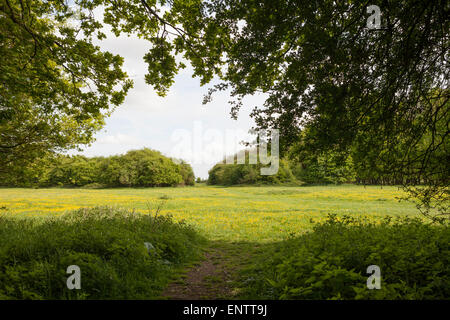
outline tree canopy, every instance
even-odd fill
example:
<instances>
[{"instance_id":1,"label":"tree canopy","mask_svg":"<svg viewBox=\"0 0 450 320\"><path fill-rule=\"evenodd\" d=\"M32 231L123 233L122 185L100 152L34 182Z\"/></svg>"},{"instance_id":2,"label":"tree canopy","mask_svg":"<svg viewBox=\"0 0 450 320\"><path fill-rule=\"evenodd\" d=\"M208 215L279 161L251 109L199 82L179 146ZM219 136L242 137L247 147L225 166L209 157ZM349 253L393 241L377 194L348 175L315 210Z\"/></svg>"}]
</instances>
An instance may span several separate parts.
<instances>
[{"instance_id":1,"label":"tree canopy","mask_svg":"<svg viewBox=\"0 0 450 320\"><path fill-rule=\"evenodd\" d=\"M108 52L102 52L99 47L93 44L93 31L102 25L81 8L72 7L63 1L29 1L1 0L0 6L0 170L7 171L12 167L37 158L50 151L59 151L73 148L82 143L90 143L93 135L103 124L104 117L112 111L113 107L121 104L132 83L122 69L123 58Z\"/></svg>"}]
</instances>

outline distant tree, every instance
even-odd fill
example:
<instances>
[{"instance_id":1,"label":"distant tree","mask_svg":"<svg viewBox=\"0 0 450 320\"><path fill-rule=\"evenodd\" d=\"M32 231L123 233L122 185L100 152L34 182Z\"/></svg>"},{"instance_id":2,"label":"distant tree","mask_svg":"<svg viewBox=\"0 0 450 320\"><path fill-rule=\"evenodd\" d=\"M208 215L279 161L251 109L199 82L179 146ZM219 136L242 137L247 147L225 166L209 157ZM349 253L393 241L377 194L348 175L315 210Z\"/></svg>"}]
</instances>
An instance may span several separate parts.
<instances>
[{"instance_id":1,"label":"distant tree","mask_svg":"<svg viewBox=\"0 0 450 320\"><path fill-rule=\"evenodd\" d=\"M245 151L245 164L229 163L229 164L222 162L218 163L211 168L208 173L209 174L207 183L211 185L226 185L249 184L271 184L294 183L298 182L291 170L289 162L284 159L279 159L279 167L277 173L273 175L261 175L261 168L265 166L259 162L256 164L249 164L249 152Z\"/></svg>"},{"instance_id":2,"label":"distant tree","mask_svg":"<svg viewBox=\"0 0 450 320\"><path fill-rule=\"evenodd\" d=\"M5 174L0 176L0 185L7 186L68 186L79 187L93 184L97 186L112 187L147 187L164 186L193 185L195 178L191 166L184 162L177 164L171 159L164 156L157 151L145 148L140 150L132 150L123 155L116 156L87 158L83 156L56 155L34 161L22 167L17 167Z\"/></svg>"},{"instance_id":3,"label":"distant tree","mask_svg":"<svg viewBox=\"0 0 450 320\"><path fill-rule=\"evenodd\" d=\"M180 169L180 173L182 177L183 183L184 185L193 186L195 183L195 176L192 168L191 165L183 161L182 160L179 164Z\"/></svg>"}]
</instances>

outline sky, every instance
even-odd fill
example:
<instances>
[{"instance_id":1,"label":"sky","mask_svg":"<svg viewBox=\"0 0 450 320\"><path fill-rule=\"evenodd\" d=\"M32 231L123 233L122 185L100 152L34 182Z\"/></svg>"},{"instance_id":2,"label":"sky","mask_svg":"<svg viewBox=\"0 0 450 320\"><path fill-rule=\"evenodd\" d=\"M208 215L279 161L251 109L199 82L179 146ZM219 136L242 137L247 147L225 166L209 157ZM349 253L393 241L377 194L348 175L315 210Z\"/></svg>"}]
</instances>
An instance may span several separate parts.
<instances>
[{"instance_id":1,"label":"sky","mask_svg":"<svg viewBox=\"0 0 450 320\"><path fill-rule=\"evenodd\" d=\"M200 80L192 77L192 70L189 66L177 75L174 84L166 97L159 97L151 86L145 83L144 76L147 71L147 66L142 58L151 46L147 41L130 36L123 35L117 38L105 29L108 38L97 43L102 49L124 57L124 69L134 82L134 86L128 93L123 104L118 107L106 121L104 128L95 135L96 141L89 146L84 146L82 152L69 152L73 154L82 154L88 156L104 156L122 154L128 151L145 147L160 151L165 155L171 157L181 158L192 165L196 177L207 178L209 169L216 163L222 160L225 155L230 155L243 148L238 141L250 139L245 136L254 123L249 115L253 107L262 105L265 98L261 95L245 98L238 120L231 119L229 102L231 98L229 93L223 92L218 93L213 96L213 101L206 105L202 104L203 97L212 85L200 86Z\"/></svg>"}]
</instances>

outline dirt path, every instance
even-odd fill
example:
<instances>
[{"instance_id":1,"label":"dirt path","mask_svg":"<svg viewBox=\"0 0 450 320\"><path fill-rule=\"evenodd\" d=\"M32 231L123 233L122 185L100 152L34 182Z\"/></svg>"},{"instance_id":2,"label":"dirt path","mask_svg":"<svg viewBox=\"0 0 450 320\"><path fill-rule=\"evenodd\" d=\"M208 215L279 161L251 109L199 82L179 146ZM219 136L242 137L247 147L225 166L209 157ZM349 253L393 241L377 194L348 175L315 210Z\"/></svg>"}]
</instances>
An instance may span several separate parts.
<instances>
[{"instance_id":1,"label":"dirt path","mask_svg":"<svg viewBox=\"0 0 450 320\"><path fill-rule=\"evenodd\" d=\"M232 299L237 297L239 290L236 286L236 282L239 270L250 261L248 251L238 245L228 244L214 244L207 249L204 255L204 260L186 271L180 279L171 283L162 294L163 298L179 300L209 300Z\"/></svg>"}]
</instances>

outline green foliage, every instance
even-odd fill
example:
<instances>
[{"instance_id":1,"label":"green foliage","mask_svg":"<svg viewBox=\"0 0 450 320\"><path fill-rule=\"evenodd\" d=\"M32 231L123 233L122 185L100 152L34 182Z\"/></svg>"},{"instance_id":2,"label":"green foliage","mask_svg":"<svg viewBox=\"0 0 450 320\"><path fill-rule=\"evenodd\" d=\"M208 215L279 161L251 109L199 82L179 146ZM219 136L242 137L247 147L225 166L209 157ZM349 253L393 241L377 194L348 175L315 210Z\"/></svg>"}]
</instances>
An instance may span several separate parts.
<instances>
[{"instance_id":1,"label":"green foliage","mask_svg":"<svg viewBox=\"0 0 450 320\"><path fill-rule=\"evenodd\" d=\"M351 156L347 156L337 152L333 152L329 151L318 154L310 152L301 144L297 142L289 152L289 157L293 173L298 180L310 184L329 184L354 183L357 179L357 172L355 171L353 161Z\"/></svg>"},{"instance_id":2,"label":"green foliage","mask_svg":"<svg viewBox=\"0 0 450 320\"><path fill-rule=\"evenodd\" d=\"M42 220L32 219L22 219L0 216L0 298L5 299L148 299L157 298L162 289L167 285L170 274L182 264L197 258L204 240L192 229L183 222L174 223L170 217L138 214L130 211L105 207L99 207L90 209L82 209L54 218ZM69 290L66 285L66 268L71 265L78 265L81 270L81 290ZM151 247L146 247L145 242L151 243Z\"/></svg>"},{"instance_id":3,"label":"green foliage","mask_svg":"<svg viewBox=\"0 0 450 320\"><path fill-rule=\"evenodd\" d=\"M208 184L213 185L259 184L296 184L300 183L315 184L332 184L351 183L356 181L356 174L353 163L352 158L336 152L325 152L318 156L314 153L310 152L300 143L297 143L290 148L289 152L285 158L279 160L279 167L278 172L274 175L265 176L261 174L260 169L264 166L260 163L256 164L248 164L248 151L246 151L246 159L245 164L231 164L219 163L214 166L209 172Z\"/></svg>"},{"instance_id":4,"label":"green foliage","mask_svg":"<svg viewBox=\"0 0 450 320\"><path fill-rule=\"evenodd\" d=\"M193 185L195 177L190 165L184 162L177 164L157 151L145 148L141 150L128 151L125 155L118 156L89 158L82 156L58 156L41 159L30 164L0 175L0 184L8 186L66 186L117 187L121 186L136 187L171 186L182 185Z\"/></svg>"},{"instance_id":5,"label":"green foliage","mask_svg":"<svg viewBox=\"0 0 450 320\"><path fill-rule=\"evenodd\" d=\"M129 186L172 186L180 184L182 181L182 177L180 174L180 167L174 163L171 159L163 156L159 152L148 149L143 149L141 150L129 151L120 159L121 167L121 172L118 183Z\"/></svg>"},{"instance_id":6,"label":"green foliage","mask_svg":"<svg viewBox=\"0 0 450 320\"><path fill-rule=\"evenodd\" d=\"M273 184L294 183L298 183L291 170L288 161L281 159L279 162L279 167L278 172L274 175L261 175L260 169L264 166L260 163L256 164L248 164L247 160L245 164L229 164L221 163L217 164L209 171L209 175L207 183L211 185L226 185L249 184Z\"/></svg>"},{"instance_id":7,"label":"green foliage","mask_svg":"<svg viewBox=\"0 0 450 320\"><path fill-rule=\"evenodd\" d=\"M0 138L0 171L7 171L44 156L49 152L67 150L92 141L93 134L103 126L105 117L117 106L121 104L132 83L122 69L123 57L102 51L93 44L93 32L102 26L89 12L88 7L80 10L60 1L1 0L0 5Z\"/></svg>"},{"instance_id":8,"label":"green foliage","mask_svg":"<svg viewBox=\"0 0 450 320\"><path fill-rule=\"evenodd\" d=\"M447 299L450 295L450 229L448 225L434 225L426 224L417 219L406 218L393 221L389 217L380 223L371 223L346 216L340 219L335 215L329 215L327 222L316 224L312 232L276 244L248 269L242 274L245 279L244 297L263 299ZM378 265L381 270L381 289L368 290L366 286L368 275L366 271L369 265Z\"/></svg>"}]
</instances>

